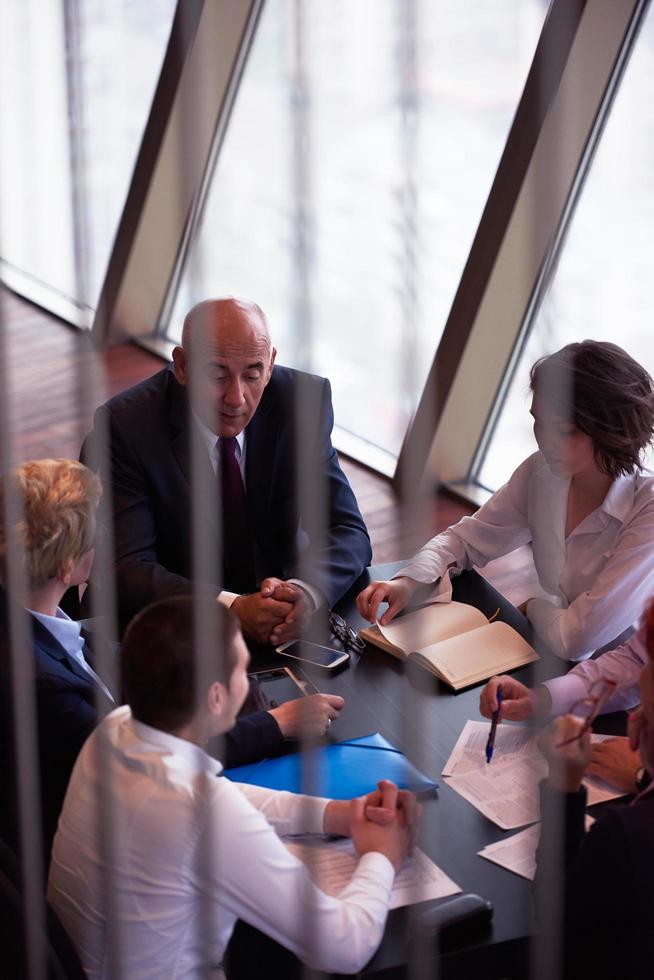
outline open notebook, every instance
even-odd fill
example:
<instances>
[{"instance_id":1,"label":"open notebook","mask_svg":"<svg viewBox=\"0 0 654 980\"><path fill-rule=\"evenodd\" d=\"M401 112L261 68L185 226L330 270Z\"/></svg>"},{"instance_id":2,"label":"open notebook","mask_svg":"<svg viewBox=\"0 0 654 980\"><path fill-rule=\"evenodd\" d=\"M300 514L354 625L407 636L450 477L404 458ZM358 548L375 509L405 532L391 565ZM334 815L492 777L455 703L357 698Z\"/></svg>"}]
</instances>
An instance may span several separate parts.
<instances>
[{"instance_id":1,"label":"open notebook","mask_svg":"<svg viewBox=\"0 0 654 980\"><path fill-rule=\"evenodd\" d=\"M368 642L403 660L409 657L457 690L487 679L493 675L515 669L538 659L538 654L510 625L499 621L490 623L482 613L473 606L453 601L449 603L432 604L400 617L385 626L378 624L360 631L360 636Z\"/></svg>"}]
</instances>

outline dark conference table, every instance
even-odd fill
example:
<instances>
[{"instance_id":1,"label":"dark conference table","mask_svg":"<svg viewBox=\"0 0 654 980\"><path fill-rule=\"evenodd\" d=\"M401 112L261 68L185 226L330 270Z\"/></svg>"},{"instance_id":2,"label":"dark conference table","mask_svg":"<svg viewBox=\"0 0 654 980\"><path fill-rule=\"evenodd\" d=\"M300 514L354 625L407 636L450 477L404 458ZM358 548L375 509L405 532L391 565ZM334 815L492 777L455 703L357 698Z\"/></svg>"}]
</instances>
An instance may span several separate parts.
<instances>
[{"instance_id":1,"label":"dark conference table","mask_svg":"<svg viewBox=\"0 0 654 980\"><path fill-rule=\"evenodd\" d=\"M438 951L435 941L416 937L411 931L411 920L423 905L390 911L382 946L361 974L370 977L435 976L442 978L528 976L529 936L534 930L530 882L478 856L480 848L518 831L502 831L447 785L440 773L467 719L482 720L478 708L481 685L456 693L421 668L401 662L370 645L360 654L351 654L349 667L332 677L327 674L311 675L321 691L343 695L346 703L341 715L330 727L329 739L337 741L379 732L440 784L436 797L424 801L420 846L465 892L473 892L492 902L494 910L491 924ZM287 979L300 974L296 959L249 926L239 923L231 947L231 978L284 975ZM454 598L475 606L490 617L499 606L500 616L533 644L530 626L521 613L476 572L465 572L453 580ZM545 659L515 671L514 676L530 686L537 680L566 671L564 662ZM355 610L354 597L363 586L361 582L339 605L338 610L355 629L366 625ZM387 578L398 570L400 563L370 569L371 578ZM257 651L252 659L257 667L272 664L271 655Z\"/></svg>"}]
</instances>

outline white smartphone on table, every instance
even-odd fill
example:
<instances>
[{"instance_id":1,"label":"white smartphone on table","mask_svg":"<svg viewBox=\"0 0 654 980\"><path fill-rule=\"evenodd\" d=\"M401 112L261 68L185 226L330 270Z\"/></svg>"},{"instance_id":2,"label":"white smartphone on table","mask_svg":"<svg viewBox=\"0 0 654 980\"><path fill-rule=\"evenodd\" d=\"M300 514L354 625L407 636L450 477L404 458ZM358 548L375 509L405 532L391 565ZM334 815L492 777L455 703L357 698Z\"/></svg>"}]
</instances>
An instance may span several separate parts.
<instances>
[{"instance_id":1,"label":"white smartphone on table","mask_svg":"<svg viewBox=\"0 0 654 980\"><path fill-rule=\"evenodd\" d=\"M306 665L318 667L327 670L332 670L347 663L350 655L345 651L341 651L306 640L299 639L289 641L276 648L276 652L281 655L300 662Z\"/></svg>"}]
</instances>

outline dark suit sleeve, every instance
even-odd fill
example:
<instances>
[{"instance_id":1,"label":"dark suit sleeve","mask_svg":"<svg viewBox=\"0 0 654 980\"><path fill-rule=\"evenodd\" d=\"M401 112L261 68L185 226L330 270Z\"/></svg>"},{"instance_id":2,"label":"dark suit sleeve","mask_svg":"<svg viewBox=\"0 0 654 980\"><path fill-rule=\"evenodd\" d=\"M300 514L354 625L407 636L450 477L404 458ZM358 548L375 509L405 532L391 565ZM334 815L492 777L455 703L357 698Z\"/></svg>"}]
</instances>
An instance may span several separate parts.
<instances>
[{"instance_id":1,"label":"dark suit sleeve","mask_svg":"<svg viewBox=\"0 0 654 980\"><path fill-rule=\"evenodd\" d=\"M192 590L189 578L169 571L158 559L156 526L147 474L131 442L126 426L122 425L104 405L95 414L93 439L98 443L100 434L107 434L110 447L110 478L105 484L110 483L113 499L113 509L116 574L120 622L124 627L134 615L151 602L174 595L187 594ZM199 586L215 596L219 590L214 586Z\"/></svg>"},{"instance_id":2,"label":"dark suit sleeve","mask_svg":"<svg viewBox=\"0 0 654 980\"><path fill-rule=\"evenodd\" d=\"M537 857L537 872L534 884L541 927L546 935L563 931L566 976L587 975L596 956L598 970L610 952L600 937L611 937L626 924L630 916L629 851L618 806L603 812L588 832L584 829L586 792L583 786L578 793L555 793L543 782L541 786L541 837ZM554 940L550 948L557 948Z\"/></svg>"},{"instance_id":3,"label":"dark suit sleeve","mask_svg":"<svg viewBox=\"0 0 654 980\"><path fill-rule=\"evenodd\" d=\"M240 717L233 729L224 736L210 740L207 747L210 754L220 759L226 768L244 765L280 754L284 746L284 740L278 724L268 711L261 711Z\"/></svg>"},{"instance_id":4,"label":"dark suit sleeve","mask_svg":"<svg viewBox=\"0 0 654 980\"><path fill-rule=\"evenodd\" d=\"M347 591L370 563L372 554L369 536L355 497L347 479L340 466L331 438L334 419L329 381L323 378L318 409L315 414L307 409L309 402L300 394L299 456L302 464L299 468L301 484L299 488L301 521L302 529L307 532L308 542L306 552L300 554L296 566L288 576L303 579L320 590L330 606L334 605Z\"/></svg>"},{"instance_id":5,"label":"dark suit sleeve","mask_svg":"<svg viewBox=\"0 0 654 980\"><path fill-rule=\"evenodd\" d=\"M40 675L37 679L37 707L44 844L45 853L48 857L72 770L82 745L97 723L97 712L93 703L86 699L75 686L55 677Z\"/></svg>"}]
</instances>

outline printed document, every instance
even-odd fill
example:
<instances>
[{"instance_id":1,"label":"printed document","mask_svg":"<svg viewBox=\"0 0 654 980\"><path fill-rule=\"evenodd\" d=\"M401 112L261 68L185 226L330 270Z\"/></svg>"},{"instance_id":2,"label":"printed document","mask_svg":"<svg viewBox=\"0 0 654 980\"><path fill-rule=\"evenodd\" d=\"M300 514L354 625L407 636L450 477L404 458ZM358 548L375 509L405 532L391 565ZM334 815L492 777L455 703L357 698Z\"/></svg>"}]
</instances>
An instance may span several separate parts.
<instances>
[{"instance_id":1,"label":"printed document","mask_svg":"<svg viewBox=\"0 0 654 980\"><path fill-rule=\"evenodd\" d=\"M349 882L358 862L358 858L349 839L326 840L322 838L297 838L293 840L285 840L286 848L307 865L313 881L328 895L337 896ZM395 879L391 895L390 908L397 908L423 901L453 895L461 892L461 888L454 882L421 850L415 849L412 856L407 859Z\"/></svg>"},{"instance_id":2,"label":"printed document","mask_svg":"<svg viewBox=\"0 0 654 980\"><path fill-rule=\"evenodd\" d=\"M514 873L531 881L534 879L536 870L536 854L540 836L540 822L501 841L488 845L478 852L480 856ZM586 813L585 820L585 826L586 832L595 821L592 817Z\"/></svg>"},{"instance_id":3,"label":"printed document","mask_svg":"<svg viewBox=\"0 0 654 980\"><path fill-rule=\"evenodd\" d=\"M486 763L485 748L491 723L468 720L443 770L448 785L462 796L498 826L505 830L515 829L540 820L538 784L547 774L547 764L537 745L538 733L528 727L503 723L497 729L493 757L490 764ZM594 778L587 778L583 781L587 789L589 806L625 794ZM606 737L593 735L593 740L600 740Z\"/></svg>"}]
</instances>

